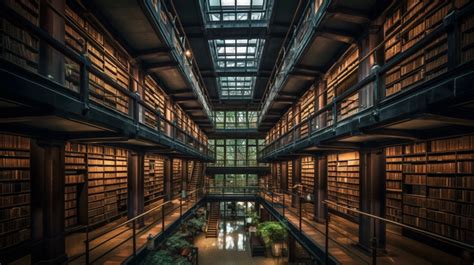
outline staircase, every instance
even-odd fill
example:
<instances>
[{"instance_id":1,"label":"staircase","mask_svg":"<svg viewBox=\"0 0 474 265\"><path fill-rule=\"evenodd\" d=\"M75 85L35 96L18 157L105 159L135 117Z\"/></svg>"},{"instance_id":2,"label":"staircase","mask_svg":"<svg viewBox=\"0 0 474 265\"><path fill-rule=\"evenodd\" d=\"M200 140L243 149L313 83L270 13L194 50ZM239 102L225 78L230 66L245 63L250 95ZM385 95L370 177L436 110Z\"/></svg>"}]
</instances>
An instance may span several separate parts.
<instances>
[{"instance_id":1,"label":"staircase","mask_svg":"<svg viewBox=\"0 0 474 265\"><path fill-rule=\"evenodd\" d=\"M210 211L208 220L206 234L206 238L217 238L218 234L219 227L220 211L219 206L219 202L215 203L214 201L213 203L211 203Z\"/></svg>"},{"instance_id":2,"label":"staircase","mask_svg":"<svg viewBox=\"0 0 474 265\"><path fill-rule=\"evenodd\" d=\"M188 191L192 191L198 188L203 186L201 185L203 180L201 179L203 174L202 173L202 168L203 166L201 162L195 162L192 171L192 173L190 181L188 185Z\"/></svg>"}]
</instances>

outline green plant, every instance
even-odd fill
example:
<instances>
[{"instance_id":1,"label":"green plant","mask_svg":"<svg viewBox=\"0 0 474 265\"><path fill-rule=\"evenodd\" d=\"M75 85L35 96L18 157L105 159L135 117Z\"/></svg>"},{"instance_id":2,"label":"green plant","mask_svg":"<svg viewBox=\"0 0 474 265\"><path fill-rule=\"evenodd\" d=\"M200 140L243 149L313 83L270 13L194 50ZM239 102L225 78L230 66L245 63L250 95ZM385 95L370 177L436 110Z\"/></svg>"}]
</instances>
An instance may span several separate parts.
<instances>
[{"instance_id":1,"label":"green plant","mask_svg":"<svg viewBox=\"0 0 474 265\"><path fill-rule=\"evenodd\" d=\"M145 260L144 264L157 265L157 264L162 265L190 265L191 263L185 258L181 256L174 255L167 250L159 250L159 251L150 256Z\"/></svg>"},{"instance_id":2,"label":"green plant","mask_svg":"<svg viewBox=\"0 0 474 265\"><path fill-rule=\"evenodd\" d=\"M255 210L249 210L248 212L247 210L246 216L250 218L251 218L251 225L253 226L257 226L260 222L260 217Z\"/></svg>"},{"instance_id":3,"label":"green plant","mask_svg":"<svg viewBox=\"0 0 474 265\"><path fill-rule=\"evenodd\" d=\"M205 219L204 216L199 217L191 218L191 219L187 221L186 225L188 230L189 231L194 235L201 231L205 223Z\"/></svg>"},{"instance_id":4,"label":"green plant","mask_svg":"<svg viewBox=\"0 0 474 265\"><path fill-rule=\"evenodd\" d=\"M178 254L183 248L192 247L193 245L188 242L185 238L189 234L181 233L176 233L168 238L164 244L165 248L171 252L171 253Z\"/></svg>"},{"instance_id":5,"label":"green plant","mask_svg":"<svg viewBox=\"0 0 474 265\"><path fill-rule=\"evenodd\" d=\"M286 229L282 224L278 222L268 221L269 222L264 222L259 224L257 228L257 230L259 234L262 238L267 247L274 243L276 243L281 242L286 240L288 235Z\"/></svg>"}]
</instances>

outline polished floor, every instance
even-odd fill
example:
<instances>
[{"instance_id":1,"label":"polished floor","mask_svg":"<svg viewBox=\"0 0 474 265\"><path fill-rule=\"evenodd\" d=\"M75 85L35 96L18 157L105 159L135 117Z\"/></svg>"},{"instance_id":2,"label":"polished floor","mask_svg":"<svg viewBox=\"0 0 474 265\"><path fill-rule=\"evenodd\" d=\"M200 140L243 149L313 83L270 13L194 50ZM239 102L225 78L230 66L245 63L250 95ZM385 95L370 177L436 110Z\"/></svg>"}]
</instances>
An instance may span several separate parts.
<instances>
[{"instance_id":1,"label":"polished floor","mask_svg":"<svg viewBox=\"0 0 474 265\"><path fill-rule=\"evenodd\" d=\"M250 249L248 232L245 231L244 226L244 221L236 220L238 221L230 220L228 221L221 221L220 226L219 233L217 238L206 238L204 234L197 237L195 241L195 245L199 250L199 265L248 265L252 264L259 265L274 265L287 264L287 258L259 257L252 257Z\"/></svg>"}]
</instances>

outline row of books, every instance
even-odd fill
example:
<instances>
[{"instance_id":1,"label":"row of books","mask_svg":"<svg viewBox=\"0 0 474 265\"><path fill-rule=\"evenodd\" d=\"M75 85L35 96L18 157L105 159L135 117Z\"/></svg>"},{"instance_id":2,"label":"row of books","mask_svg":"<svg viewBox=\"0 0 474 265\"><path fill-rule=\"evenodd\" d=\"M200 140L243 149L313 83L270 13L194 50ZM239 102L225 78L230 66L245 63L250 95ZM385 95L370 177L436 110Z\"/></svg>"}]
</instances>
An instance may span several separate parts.
<instances>
[{"instance_id":1,"label":"row of books","mask_svg":"<svg viewBox=\"0 0 474 265\"><path fill-rule=\"evenodd\" d=\"M9 220L10 219L14 219L22 217L28 217L30 214L30 208L29 204L24 206L14 207L2 209L0 209L0 222L4 222Z\"/></svg>"},{"instance_id":2,"label":"row of books","mask_svg":"<svg viewBox=\"0 0 474 265\"><path fill-rule=\"evenodd\" d=\"M461 24L461 54L462 54L461 58L462 62L466 62L471 61L474 57L474 46L471 44L474 43L474 33L472 30L474 27L474 18L471 16L466 16L466 17L462 19Z\"/></svg>"}]
</instances>

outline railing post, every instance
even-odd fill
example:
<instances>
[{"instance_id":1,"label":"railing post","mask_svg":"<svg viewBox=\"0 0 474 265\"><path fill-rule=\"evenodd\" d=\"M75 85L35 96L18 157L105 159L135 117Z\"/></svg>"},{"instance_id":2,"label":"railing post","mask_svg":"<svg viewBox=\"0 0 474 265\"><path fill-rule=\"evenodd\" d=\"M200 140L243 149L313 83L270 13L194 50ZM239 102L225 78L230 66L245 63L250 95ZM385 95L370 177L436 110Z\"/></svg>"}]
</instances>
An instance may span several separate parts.
<instances>
[{"instance_id":1,"label":"railing post","mask_svg":"<svg viewBox=\"0 0 474 265\"><path fill-rule=\"evenodd\" d=\"M274 191L271 191L271 197L272 207L274 207Z\"/></svg>"},{"instance_id":2,"label":"railing post","mask_svg":"<svg viewBox=\"0 0 474 265\"><path fill-rule=\"evenodd\" d=\"M132 240L133 244L133 256L136 257L136 219L134 219L132 223L133 227L133 236Z\"/></svg>"},{"instance_id":3,"label":"railing post","mask_svg":"<svg viewBox=\"0 0 474 265\"><path fill-rule=\"evenodd\" d=\"M302 196L300 196L299 199L299 230L301 233L302 229Z\"/></svg>"},{"instance_id":4,"label":"railing post","mask_svg":"<svg viewBox=\"0 0 474 265\"><path fill-rule=\"evenodd\" d=\"M376 221L377 220L373 219L373 230L372 247L372 264L375 265L376 265L377 261L377 228Z\"/></svg>"},{"instance_id":5,"label":"railing post","mask_svg":"<svg viewBox=\"0 0 474 265\"><path fill-rule=\"evenodd\" d=\"M323 263L327 265L329 261L329 223L330 219L328 211L328 206L329 205L325 204L325 215L326 219L325 226L325 263Z\"/></svg>"},{"instance_id":6,"label":"railing post","mask_svg":"<svg viewBox=\"0 0 474 265\"><path fill-rule=\"evenodd\" d=\"M90 264L90 252L89 235L89 226L86 226L86 232L85 249L85 256L86 262L85 262L87 265Z\"/></svg>"},{"instance_id":7,"label":"railing post","mask_svg":"<svg viewBox=\"0 0 474 265\"><path fill-rule=\"evenodd\" d=\"M162 206L162 232L164 231L165 227L165 210L164 205L165 207L164 203Z\"/></svg>"},{"instance_id":8,"label":"railing post","mask_svg":"<svg viewBox=\"0 0 474 265\"><path fill-rule=\"evenodd\" d=\"M285 206L286 208L285 201L285 194L283 194L283 216L285 219Z\"/></svg>"},{"instance_id":9,"label":"railing post","mask_svg":"<svg viewBox=\"0 0 474 265\"><path fill-rule=\"evenodd\" d=\"M83 105L83 111L82 109L83 114L87 113L89 110L89 77L87 67L88 60L87 57L84 57L85 62L82 63L80 67L80 100L82 101Z\"/></svg>"},{"instance_id":10,"label":"railing post","mask_svg":"<svg viewBox=\"0 0 474 265\"><path fill-rule=\"evenodd\" d=\"M180 217L182 217L182 202L183 200L182 193L179 200L180 202ZM181 193L183 192L182 190Z\"/></svg>"}]
</instances>

